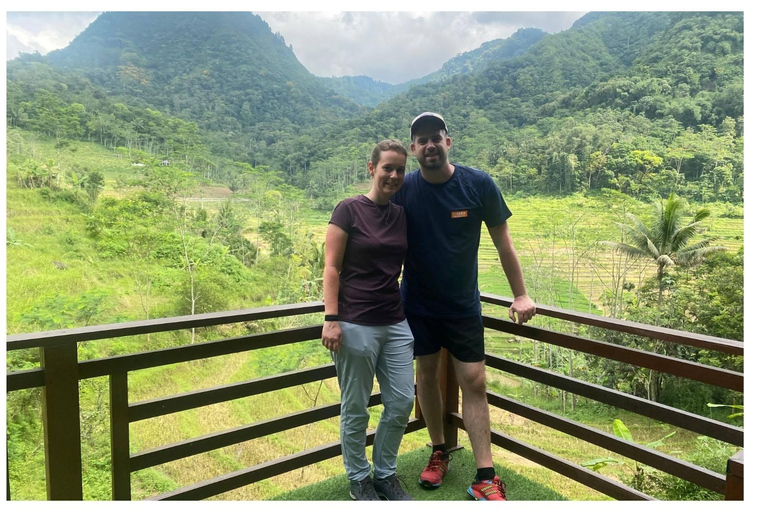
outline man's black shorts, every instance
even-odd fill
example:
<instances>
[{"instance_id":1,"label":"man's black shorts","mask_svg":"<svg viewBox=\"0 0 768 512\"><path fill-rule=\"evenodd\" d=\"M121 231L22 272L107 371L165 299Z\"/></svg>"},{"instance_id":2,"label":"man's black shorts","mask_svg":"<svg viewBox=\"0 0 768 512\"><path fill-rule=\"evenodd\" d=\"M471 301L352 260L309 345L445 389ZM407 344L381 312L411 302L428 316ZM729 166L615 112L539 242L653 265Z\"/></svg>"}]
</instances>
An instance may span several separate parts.
<instances>
[{"instance_id":1,"label":"man's black shorts","mask_svg":"<svg viewBox=\"0 0 768 512\"><path fill-rule=\"evenodd\" d=\"M484 329L481 316L465 318L437 318L427 317L406 312L406 316L414 338L414 352L416 356L434 354L444 347L457 359L464 362L477 362L484 361Z\"/></svg>"}]
</instances>

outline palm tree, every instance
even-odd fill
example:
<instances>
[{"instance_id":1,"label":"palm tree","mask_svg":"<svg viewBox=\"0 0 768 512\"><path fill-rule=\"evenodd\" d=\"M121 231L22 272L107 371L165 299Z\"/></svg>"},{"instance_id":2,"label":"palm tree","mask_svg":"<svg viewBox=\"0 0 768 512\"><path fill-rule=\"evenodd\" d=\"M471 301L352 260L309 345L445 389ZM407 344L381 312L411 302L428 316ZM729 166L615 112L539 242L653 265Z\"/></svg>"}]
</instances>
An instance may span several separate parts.
<instances>
[{"instance_id":1,"label":"palm tree","mask_svg":"<svg viewBox=\"0 0 768 512\"><path fill-rule=\"evenodd\" d=\"M661 304L664 287L664 278L670 267L677 265L684 267L695 265L713 252L724 251L726 247L709 245L716 239L706 238L694 243L692 239L703 231L702 221L710 216L710 210L702 208L698 210L691 221L686 223L684 216L685 201L671 193L668 199L654 203L654 214L648 227L635 216L629 213L625 214L630 223L617 225L629 236L628 243L601 242L631 256L654 260L657 267L658 291L658 303ZM650 370L648 377L648 398L654 401L658 399L661 387L662 375ZM657 340L652 342L652 352L665 351L665 345Z\"/></svg>"},{"instance_id":2,"label":"palm tree","mask_svg":"<svg viewBox=\"0 0 768 512\"><path fill-rule=\"evenodd\" d=\"M716 239L708 238L692 243L693 238L703 231L702 221L710 216L710 210L703 208L698 210L691 221L686 223L683 217L685 204L683 199L670 194L669 198L654 204L654 215L648 227L634 215L627 213L626 216L632 224L618 224L629 236L629 243L602 242L633 257L654 259L657 267L658 291L658 301L661 302L664 288L664 278L669 268L675 265L686 267L700 262L711 253L726 250L721 246L710 246Z\"/></svg>"}]
</instances>

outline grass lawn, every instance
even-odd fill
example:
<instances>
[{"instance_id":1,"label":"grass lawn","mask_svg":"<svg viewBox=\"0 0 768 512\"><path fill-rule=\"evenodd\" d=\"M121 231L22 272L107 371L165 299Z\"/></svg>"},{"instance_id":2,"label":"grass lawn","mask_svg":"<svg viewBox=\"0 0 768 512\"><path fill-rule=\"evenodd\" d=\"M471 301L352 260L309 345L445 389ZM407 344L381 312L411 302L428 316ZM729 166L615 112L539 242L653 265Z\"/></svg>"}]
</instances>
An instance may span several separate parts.
<instances>
[{"instance_id":1,"label":"grass lawn","mask_svg":"<svg viewBox=\"0 0 768 512\"><path fill-rule=\"evenodd\" d=\"M398 460L398 474L404 478L406 490L417 501L471 501L467 488L475 470L475 463L470 449L466 448L453 452L450 469L444 480L443 485L436 489L425 489L418 485L417 478L424 467L431 451L426 445L421 449L402 454ZM496 464L496 470L506 485L508 501L565 501L565 497L552 489L534 480L520 474L502 465ZM289 501L350 501L349 490L349 482L344 474L276 496L272 500Z\"/></svg>"}]
</instances>

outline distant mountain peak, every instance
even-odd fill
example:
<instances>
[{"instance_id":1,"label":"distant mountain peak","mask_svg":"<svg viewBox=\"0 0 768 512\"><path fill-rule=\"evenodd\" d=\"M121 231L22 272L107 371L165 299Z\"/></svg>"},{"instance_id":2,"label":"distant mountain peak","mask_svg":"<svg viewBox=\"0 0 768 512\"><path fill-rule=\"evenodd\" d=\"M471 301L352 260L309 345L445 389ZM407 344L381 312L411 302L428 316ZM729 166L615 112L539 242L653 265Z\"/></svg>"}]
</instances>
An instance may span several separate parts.
<instances>
[{"instance_id":1,"label":"distant mountain peak","mask_svg":"<svg viewBox=\"0 0 768 512\"><path fill-rule=\"evenodd\" d=\"M57 69L80 71L93 82L106 88L112 93L147 103L169 114L183 116L218 130L223 116L227 125L239 130L283 118L285 126L319 123L358 113L361 107L332 94L300 63L281 35L273 33L264 19L249 12L106 12L101 15L65 48L49 54L46 59ZM300 113L288 106L301 103Z\"/></svg>"}]
</instances>

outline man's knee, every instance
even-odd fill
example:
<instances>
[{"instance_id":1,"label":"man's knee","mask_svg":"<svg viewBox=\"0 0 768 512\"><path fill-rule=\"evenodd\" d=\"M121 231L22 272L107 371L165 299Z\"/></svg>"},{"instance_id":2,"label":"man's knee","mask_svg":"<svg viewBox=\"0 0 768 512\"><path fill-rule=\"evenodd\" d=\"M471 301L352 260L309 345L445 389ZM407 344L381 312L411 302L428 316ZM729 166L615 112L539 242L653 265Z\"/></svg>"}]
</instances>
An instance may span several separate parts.
<instances>
[{"instance_id":1,"label":"man's knee","mask_svg":"<svg viewBox=\"0 0 768 512\"><path fill-rule=\"evenodd\" d=\"M457 379L464 394L483 395L486 393L486 378L484 361L477 363L460 363L456 364L457 372Z\"/></svg>"}]
</instances>

